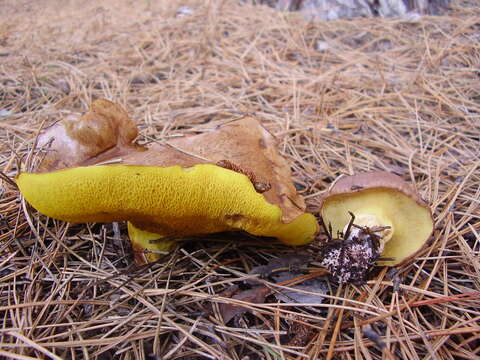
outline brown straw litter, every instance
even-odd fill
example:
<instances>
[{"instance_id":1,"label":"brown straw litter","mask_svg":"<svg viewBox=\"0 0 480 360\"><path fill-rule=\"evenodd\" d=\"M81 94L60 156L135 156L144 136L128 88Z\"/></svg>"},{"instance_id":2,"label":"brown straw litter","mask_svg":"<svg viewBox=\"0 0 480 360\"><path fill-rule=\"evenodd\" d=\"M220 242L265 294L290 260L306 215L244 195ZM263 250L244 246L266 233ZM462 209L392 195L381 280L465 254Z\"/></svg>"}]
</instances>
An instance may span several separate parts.
<instances>
[{"instance_id":1,"label":"brown straw litter","mask_svg":"<svg viewBox=\"0 0 480 360\"><path fill-rule=\"evenodd\" d=\"M279 148L291 163L296 184L307 201L309 211L317 214L320 198L337 176L369 170L392 171L412 183L433 209L436 227L431 240L417 259L396 269L377 268L367 284L342 286L331 285L323 303L305 304L279 302L271 295L259 303L234 299L227 292L233 284L243 288L250 269L284 254L301 252L315 258L320 242L294 249L240 234L221 234L185 243L159 262L138 268L133 264L124 224L68 224L41 216L23 201L14 185L3 177L0 181L0 357L16 359L321 359L475 359L480 352L480 10L475 1L454 1L450 10L442 16L408 19L356 19L310 23L298 15L235 1L102 1L64 2L46 1L7 1L0 4L0 171L11 179L42 154L33 150L38 131L70 113L85 111L93 99L103 97L124 105L141 128L140 143L162 142L170 137L201 131L209 121L252 115L279 139ZM221 303L238 303L249 309L226 324L218 308ZM294 285L262 280L271 294ZM307 277L320 276L314 262L307 268Z\"/></svg>"}]
</instances>

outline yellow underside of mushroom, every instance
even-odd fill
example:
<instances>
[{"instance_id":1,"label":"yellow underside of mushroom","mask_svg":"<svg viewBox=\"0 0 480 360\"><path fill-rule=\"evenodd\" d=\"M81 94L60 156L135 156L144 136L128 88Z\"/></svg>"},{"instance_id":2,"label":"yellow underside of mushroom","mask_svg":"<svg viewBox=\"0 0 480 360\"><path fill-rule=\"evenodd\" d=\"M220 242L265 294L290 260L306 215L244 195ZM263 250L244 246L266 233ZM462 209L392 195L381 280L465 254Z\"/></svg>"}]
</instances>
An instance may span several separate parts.
<instances>
[{"instance_id":1,"label":"yellow underside of mushroom","mask_svg":"<svg viewBox=\"0 0 480 360\"><path fill-rule=\"evenodd\" d=\"M23 196L35 209L50 217L74 223L97 222L130 221L138 229L167 236L184 236L234 230L244 230L254 235L274 237L289 245L303 245L313 240L318 229L315 217L307 213L301 215L288 224L281 222L282 212L280 208L267 202L262 194L257 193L250 181L245 175L210 164L200 164L186 169L179 166L165 167L116 165L80 167L40 174L22 173L17 178L17 184Z\"/></svg>"},{"instance_id":2,"label":"yellow underside of mushroom","mask_svg":"<svg viewBox=\"0 0 480 360\"><path fill-rule=\"evenodd\" d=\"M371 226L369 222L374 221L376 226L391 226L392 232L387 235L391 238L384 239L385 246L381 255L384 258L394 258L390 261L379 261L378 265L394 266L418 251L429 236L432 230L433 223L429 210L421 207L412 199L399 192L386 188L376 188L354 193L330 196L325 202L322 208L322 215L325 225L331 223L333 236L339 231L343 231L351 218L348 212L352 212L359 221L358 225Z\"/></svg>"}]
</instances>

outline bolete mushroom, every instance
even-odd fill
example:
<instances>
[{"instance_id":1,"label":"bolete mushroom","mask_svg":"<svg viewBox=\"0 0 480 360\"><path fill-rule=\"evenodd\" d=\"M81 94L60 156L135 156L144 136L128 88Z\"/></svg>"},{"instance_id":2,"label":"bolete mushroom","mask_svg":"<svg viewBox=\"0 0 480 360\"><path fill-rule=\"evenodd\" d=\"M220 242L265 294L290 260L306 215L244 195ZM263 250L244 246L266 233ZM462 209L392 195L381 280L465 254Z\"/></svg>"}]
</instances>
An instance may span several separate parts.
<instances>
[{"instance_id":1,"label":"bolete mushroom","mask_svg":"<svg viewBox=\"0 0 480 360\"><path fill-rule=\"evenodd\" d=\"M258 193L246 175L211 164L199 164L188 168L177 166L165 167L122 165L104 165L72 168L46 173L21 173L17 178L17 184L22 194L33 207L48 216L73 223L98 222L129 221L138 228L167 236L182 236L220 232L230 230L244 230L254 235L278 238L286 244L299 245L313 240L317 227L315 217L307 212L288 223L281 222L282 212L278 206L268 203L262 194Z\"/></svg>"},{"instance_id":2,"label":"bolete mushroom","mask_svg":"<svg viewBox=\"0 0 480 360\"><path fill-rule=\"evenodd\" d=\"M376 171L349 176L344 176L334 183L322 200L320 211L324 224L331 229L331 234L340 234L344 241L356 242L359 238L372 239L373 252L371 254L365 249L356 248L364 259L369 256L378 265L394 266L409 260L419 251L431 235L434 225L430 209L421 199L415 190L401 178L391 173L380 171Z\"/></svg>"},{"instance_id":3,"label":"bolete mushroom","mask_svg":"<svg viewBox=\"0 0 480 360\"><path fill-rule=\"evenodd\" d=\"M300 245L313 241L318 230L318 225L314 216L305 212L305 201L295 190L288 162L277 152L275 139L256 119L249 117L223 123L213 123L201 134L175 137L164 144L154 144L147 148L135 145L136 127L125 111L118 105L101 98L93 103L89 112L81 116L72 116L48 129L40 136L39 143L47 152L35 173L22 173L17 176L17 184L23 196L35 209L48 216L73 223L96 222L129 221L128 229L137 262L153 261L158 258L158 252L169 250L174 243L171 238L233 230L244 230L254 235L279 238L285 244ZM114 164L100 165L112 159Z\"/></svg>"}]
</instances>

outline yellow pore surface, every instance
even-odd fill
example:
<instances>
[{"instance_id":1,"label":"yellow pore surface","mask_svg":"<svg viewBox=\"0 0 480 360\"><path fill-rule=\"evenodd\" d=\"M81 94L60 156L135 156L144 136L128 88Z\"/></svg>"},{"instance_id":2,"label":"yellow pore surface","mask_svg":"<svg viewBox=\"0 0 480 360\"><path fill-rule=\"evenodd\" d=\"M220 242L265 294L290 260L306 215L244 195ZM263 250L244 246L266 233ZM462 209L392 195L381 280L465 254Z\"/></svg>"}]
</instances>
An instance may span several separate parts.
<instances>
[{"instance_id":1,"label":"yellow pore surface","mask_svg":"<svg viewBox=\"0 0 480 360\"><path fill-rule=\"evenodd\" d=\"M130 221L139 228L160 234L181 236L235 230L243 230L255 235L274 237L289 245L301 245L312 241L318 229L315 216L305 213L287 224L281 222L281 208L267 202L262 194L257 193L250 181L245 175L210 164L202 164L186 168L178 166L166 167L117 165L81 167L41 174L23 173L17 177L17 184L23 196L38 211L50 217L74 223L95 222Z\"/></svg>"},{"instance_id":2,"label":"yellow pore surface","mask_svg":"<svg viewBox=\"0 0 480 360\"><path fill-rule=\"evenodd\" d=\"M373 188L354 193L330 196L325 202L322 208L322 215L326 226L331 223L334 238L338 231L342 231L351 218L348 212L352 212L355 216L366 215L373 215L383 222L384 226L393 225L393 234L391 238L386 244L381 256L387 258L395 258L391 261L378 261L379 265L395 266L418 251L430 236L433 228L433 221L429 210L418 205L416 201L400 192L386 188Z\"/></svg>"}]
</instances>

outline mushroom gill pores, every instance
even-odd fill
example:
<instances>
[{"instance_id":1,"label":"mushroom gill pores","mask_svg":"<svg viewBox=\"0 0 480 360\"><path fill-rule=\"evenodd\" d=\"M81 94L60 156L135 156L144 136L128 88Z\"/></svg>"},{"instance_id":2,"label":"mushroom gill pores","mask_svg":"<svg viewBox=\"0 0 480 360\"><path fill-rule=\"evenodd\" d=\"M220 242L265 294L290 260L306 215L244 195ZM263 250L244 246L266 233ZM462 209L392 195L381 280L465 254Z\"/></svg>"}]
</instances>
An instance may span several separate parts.
<instances>
[{"instance_id":1,"label":"mushroom gill pores","mask_svg":"<svg viewBox=\"0 0 480 360\"><path fill-rule=\"evenodd\" d=\"M255 235L279 238L285 244L300 245L313 241L318 230L318 225L314 216L305 212L305 203L294 187L288 163L277 151L275 139L255 119L248 117L222 124L214 123L201 134L175 137L162 145L152 145L148 148L140 147L134 141L136 134L134 123L119 105L100 98L93 103L90 111L82 116L71 117L53 126L40 136L39 143L50 147L39 167L40 173L22 173L16 178L19 188L26 200L38 211L53 218L77 223L94 222L129 221L129 234L137 262L153 261L159 258L157 252L171 249L174 243L170 238L232 230L243 230ZM263 180L269 185L262 188L263 194L256 191ZM107 127L115 129L108 138L103 132ZM113 160L120 165L96 165ZM88 138L82 135L86 126L90 130ZM220 166L226 161L235 166ZM242 169L236 172L228 167Z\"/></svg>"},{"instance_id":2,"label":"mushroom gill pores","mask_svg":"<svg viewBox=\"0 0 480 360\"><path fill-rule=\"evenodd\" d=\"M333 244L327 244L323 252L325 266L341 281L346 278L360 280L372 265L378 265L395 266L405 262L414 257L426 242L432 233L434 225L430 209L420 198L413 188L396 175L381 171L377 171L340 178L330 189L323 199L320 210L323 221L331 229L332 235L339 234L341 239ZM344 272L350 267L351 271L348 275Z\"/></svg>"}]
</instances>

